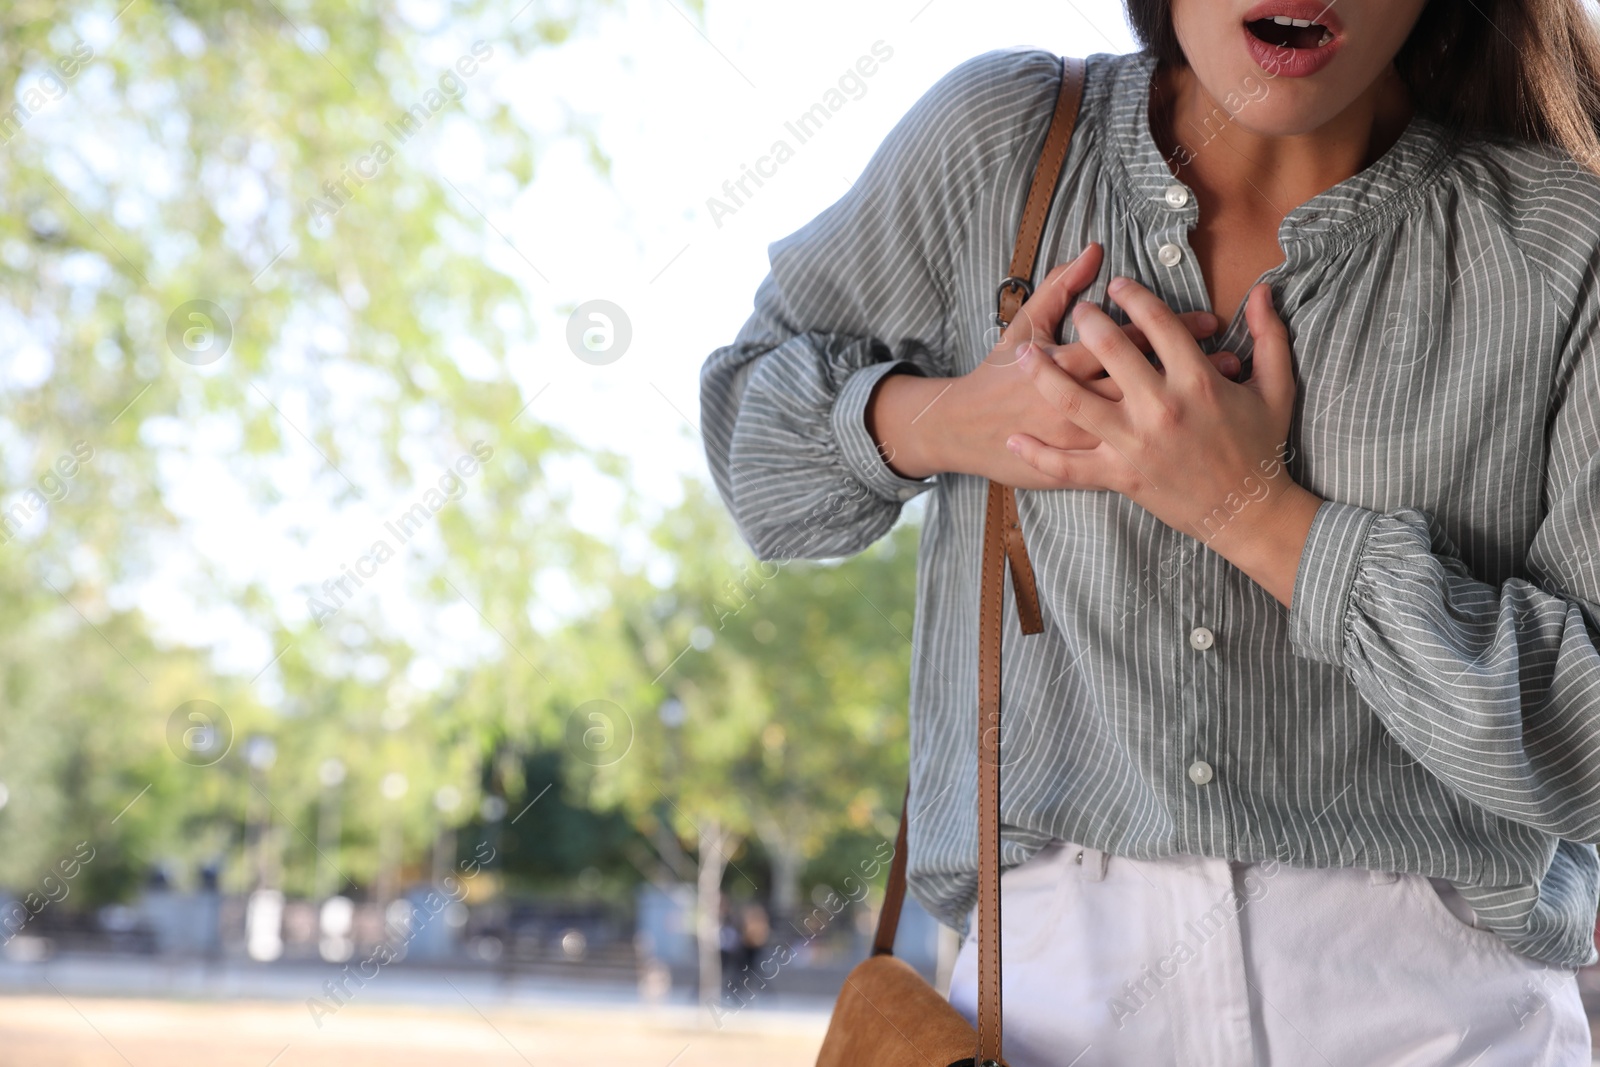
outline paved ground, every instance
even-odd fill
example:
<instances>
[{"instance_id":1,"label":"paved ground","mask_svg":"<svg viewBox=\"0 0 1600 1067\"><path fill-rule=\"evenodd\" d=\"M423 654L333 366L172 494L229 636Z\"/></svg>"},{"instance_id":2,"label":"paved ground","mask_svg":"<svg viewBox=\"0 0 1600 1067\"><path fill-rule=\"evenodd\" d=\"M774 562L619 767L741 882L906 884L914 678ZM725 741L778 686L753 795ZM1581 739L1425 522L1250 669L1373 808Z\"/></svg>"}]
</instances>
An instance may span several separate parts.
<instances>
[{"instance_id":1,"label":"paved ground","mask_svg":"<svg viewBox=\"0 0 1600 1067\"><path fill-rule=\"evenodd\" d=\"M0 1067L435 1067L442 1063L468 1063L485 1067L738 1067L813 1067L826 1016L812 1012L754 1013L730 1021L720 1030L698 1024L692 1010L632 1008L459 1008L349 1004L315 1025L304 1006L280 1002L183 1002L54 995L0 997Z\"/></svg>"},{"instance_id":2,"label":"paved ground","mask_svg":"<svg viewBox=\"0 0 1600 1067\"><path fill-rule=\"evenodd\" d=\"M826 1020L816 1013L769 1013L732 1020L721 1030L697 1025L693 1013L677 1009L486 1009L349 1004L315 1025L303 1003L188 1003L117 998L48 995L0 997L0 1067L350 1067L432 1067L452 1061L481 1065L569 1067L812 1067Z\"/></svg>"},{"instance_id":3,"label":"paved ground","mask_svg":"<svg viewBox=\"0 0 1600 1067\"><path fill-rule=\"evenodd\" d=\"M24 966L0 962L0 1067L432 1067L444 1063L537 1067L812 1067L832 999L769 993L749 1008L727 1016L719 1030L689 1000L690 990L675 988L663 1003L641 1002L636 985L581 980L580 976L508 976L485 972L392 967L362 986L341 1006L325 996L325 983L339 973L330 967L199 963L83 956ZM1600 1019L1600 966L1579 975L1591 1019ZM325 1009L318 1019L307 1004L315 997Z\"/></svg>"}]
</instances>

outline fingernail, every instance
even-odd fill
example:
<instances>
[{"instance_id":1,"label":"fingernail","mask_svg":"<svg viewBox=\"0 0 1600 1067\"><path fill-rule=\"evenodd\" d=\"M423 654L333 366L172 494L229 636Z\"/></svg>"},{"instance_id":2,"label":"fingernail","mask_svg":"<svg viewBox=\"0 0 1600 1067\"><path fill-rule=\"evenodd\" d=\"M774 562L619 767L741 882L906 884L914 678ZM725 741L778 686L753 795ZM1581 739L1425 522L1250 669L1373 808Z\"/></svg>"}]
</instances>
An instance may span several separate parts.
<instances>
[{"instance_id":1,"label":"fingernail","mask_svg":"<svg viewBox=\"0 0 1600 1067\"><path fill-rule=\"evenodd\" d=\"M1129 279L1120 275L1112 278L1108 285L1108 291L1113 292L1119 291L1129 284Z\"/></svg>"},{"instance_id":2,"label":"fingernail","mask_svg":"<svg viewBox=\"0 0 1600 1067\"><path fill-rule=\"evenodd\" d=\"M1020 453L1020 446L1018 442L1013 439L1008 438L1006 443L1008 450L1014 453Z\"/></svg>"},{"instance_id":3,"label":"fingernail","mask_svg":"<svg viewBox=\"0 0 1600 1067\"><path fill-rule=\"evenodd\" d=\"M1240 369L1240 364L1237 358L1230 356L1219 359L1219 368L1225 376L1231 377L1237 374Z\"/></svg>"},{"instance_id":4,"label":"fingernail","mask_svg":"<svg viewBox=\"0 0 1600 1067\"><path fill-rule=\"evenodd\" d=\"M1213 331L1217 328L1219 321L1215 315L1209 312L1202 312L1198 317L1201 328Z\"/></svg>"},{"instance_id":5,"label":"fingernail","mask_svg":"<svg viewBox=\"0 0 1600 1067\"><path fill-rule=\"evenodd\" d=\"M1031 357L1034 351L1034 345L1030 342L1025 342L1017 349L1017 355L1019 360L1026 360Z\"/></svg>"}]
</instances>

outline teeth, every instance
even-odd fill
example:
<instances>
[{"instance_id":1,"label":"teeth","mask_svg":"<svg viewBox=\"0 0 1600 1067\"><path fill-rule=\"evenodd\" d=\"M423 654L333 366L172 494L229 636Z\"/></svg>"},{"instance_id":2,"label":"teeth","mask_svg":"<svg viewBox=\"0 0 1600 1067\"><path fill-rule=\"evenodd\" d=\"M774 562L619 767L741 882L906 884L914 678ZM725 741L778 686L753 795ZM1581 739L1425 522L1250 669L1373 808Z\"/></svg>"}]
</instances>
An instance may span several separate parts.
<instances>
[{"instance_id":1,"label":"teeth","mask_svg":"<svg viewBox=\"0 0 1600 1067\"><path fill-rule=\"evenodd\" d=\"M1308 19L1295 19L1289 16L1281 15L1270 16L1271 21L1280 26L1299 28L1307 28L1317 24ZM1334 40L1334 35L1324 26L1322 36L1315 47L1323 47Z\"/></svg>"}]
</instances>

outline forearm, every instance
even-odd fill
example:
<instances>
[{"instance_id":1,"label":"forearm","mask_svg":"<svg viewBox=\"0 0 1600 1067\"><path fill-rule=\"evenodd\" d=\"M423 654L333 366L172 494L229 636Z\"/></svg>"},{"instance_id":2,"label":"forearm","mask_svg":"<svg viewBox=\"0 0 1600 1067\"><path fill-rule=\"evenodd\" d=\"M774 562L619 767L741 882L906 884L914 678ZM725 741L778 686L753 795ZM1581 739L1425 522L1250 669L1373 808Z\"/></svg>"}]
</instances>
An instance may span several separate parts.
<instances>
[{"instance_id":1,"label":"forearm","mask_svg":"<svg viewBox=\"0 0 1600 1067\"><path fill-rule=\"evenodd\" d=\"M885 461L899 477L919 479L946 472L949 468L940 448L941 435L936 431L942 419L935 412L935 404L952 387L953 379L925 377L907 373L893 373L885 376L876 386L866 410L866 427Z\"/></svg>"}]
</instances>

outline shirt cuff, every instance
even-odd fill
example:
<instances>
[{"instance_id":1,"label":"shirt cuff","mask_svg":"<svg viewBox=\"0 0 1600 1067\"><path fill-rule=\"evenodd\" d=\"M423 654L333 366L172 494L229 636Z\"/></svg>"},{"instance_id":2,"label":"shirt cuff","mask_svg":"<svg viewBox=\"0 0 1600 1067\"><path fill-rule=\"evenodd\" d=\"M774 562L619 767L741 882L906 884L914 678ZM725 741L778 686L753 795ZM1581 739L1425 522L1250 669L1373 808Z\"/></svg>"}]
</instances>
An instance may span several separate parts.
<instances>
[{"instance_id":1,"label":"shirt cuff","mask_svg":"<svg viewBox=\"0 0 1600 1067\"><path fill-rule=\"evenodd\" d=\"M845 464L857 480L884 500L904 503L934 485L934 477L916 480L899 477L889 466L866 427L866 410L874 388L883 377L896 370L907 370L920 375L922 371L909 361L897 360L871 364L856 371L847 378L835 401L832 411L832 429Z\"/></svg>"},{"instance_id":2,"label":"shirt cuff","mask_svg":"<svg viewBox=\"0 0 1600 1067\"><path fill-rule=\"evenodd\" d=\"M1379 516L1376 511L1327 499L1319 508L1311 525L1297 570L1289 614L1291 651L1303 658L1342 666L1349 595L1371 527Z\"/></svg>"}]
</instances>

